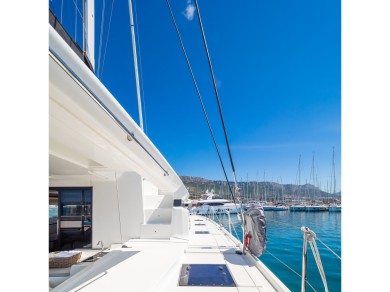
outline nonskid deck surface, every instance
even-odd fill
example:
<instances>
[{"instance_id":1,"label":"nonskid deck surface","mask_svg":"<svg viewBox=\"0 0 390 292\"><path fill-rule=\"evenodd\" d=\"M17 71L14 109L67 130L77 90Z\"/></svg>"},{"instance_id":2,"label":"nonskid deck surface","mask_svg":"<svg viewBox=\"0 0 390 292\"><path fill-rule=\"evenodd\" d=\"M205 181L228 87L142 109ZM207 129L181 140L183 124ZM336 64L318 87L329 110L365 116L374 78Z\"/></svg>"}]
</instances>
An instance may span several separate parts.
<instances>
[{"instance_id":1,"label":"nonskid deck surface","mask_svg":"<svg viewBox=\"0 0 390 292\"><path fill-rule=\"evenodd\" d=\"M130 240L123 244L113 245L109 253L97 262L72 277L73 281L59 285L54 291L107 291L111 290L120 291L167 291L171 292L180 291L200 291L204 292L211 291L215 292L222 291L256 292L263 291L276 291L269 282L254 264L249 262L243 255L235 254L239 249L237 245L225 232L223 228L206 218L198 215L190 215L190 232L189 241L174 238L163 240L153 239L138 239ZM209 264L226 265L235 283L236 287L200 286L179 286L180 274L182 266L187 264L191 265L202 264ZM197 234L196 231L208 231L208 234Z\"/></svg>"}]
</instances>

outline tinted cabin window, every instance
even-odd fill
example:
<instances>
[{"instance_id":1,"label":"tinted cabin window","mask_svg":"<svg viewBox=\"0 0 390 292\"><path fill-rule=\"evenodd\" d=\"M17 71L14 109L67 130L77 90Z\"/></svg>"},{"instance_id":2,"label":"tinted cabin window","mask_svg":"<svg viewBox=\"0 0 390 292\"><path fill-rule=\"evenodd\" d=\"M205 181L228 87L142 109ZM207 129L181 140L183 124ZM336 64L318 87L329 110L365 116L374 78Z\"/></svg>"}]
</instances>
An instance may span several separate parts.
<instances>
[{"instance_id":1,"label":"tinted cabin window","mask_svg":"<svg viewBox=\"0 0 390 292\"><path fill-rule=\"evenodd\" d=\"M58 194L58 215L59 231L58 242L56 242L54 250L69 250L77 248L90 247L92 236L92 188L77 188L68 187L64 188L55 188Z\"/></svg>"}]
</instances>

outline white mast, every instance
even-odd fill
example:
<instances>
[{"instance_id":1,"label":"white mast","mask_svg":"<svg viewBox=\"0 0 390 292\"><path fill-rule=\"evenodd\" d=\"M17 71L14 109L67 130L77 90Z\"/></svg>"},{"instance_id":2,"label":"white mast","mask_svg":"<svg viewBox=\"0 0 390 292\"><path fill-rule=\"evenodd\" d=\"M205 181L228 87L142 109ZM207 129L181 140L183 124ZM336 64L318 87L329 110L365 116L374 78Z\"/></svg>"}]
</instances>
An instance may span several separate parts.
<instances>
[{"instance_id":1,"label":"white mast","mask_svg":"<svg viewBox=\"0 0 390 292\"><path fill-rule=\"evenodd\" d=\"M135 37L134 25L132 7L132 0L128 0L129 6L130 22L132 39L133 55L136 84L137 95L138 103L139 114L140 126L142 130L143 132L144 130L143 124L142 109L141 98L140 93L140 89L138 71L137 55Z\"/></svg>"},{"instance_id":2,"label":"white mast","mask_svg":"<svg viewBox=\"0 0 390 292\"><path fill-rule=\"evenodd\" d=\"M84 40L83 38L84 44L84 50L91 64L93 69L95 69L94 48L94 37L95 33L94 28L94 0L84 0Z\"/></svg>"}]
</instances>

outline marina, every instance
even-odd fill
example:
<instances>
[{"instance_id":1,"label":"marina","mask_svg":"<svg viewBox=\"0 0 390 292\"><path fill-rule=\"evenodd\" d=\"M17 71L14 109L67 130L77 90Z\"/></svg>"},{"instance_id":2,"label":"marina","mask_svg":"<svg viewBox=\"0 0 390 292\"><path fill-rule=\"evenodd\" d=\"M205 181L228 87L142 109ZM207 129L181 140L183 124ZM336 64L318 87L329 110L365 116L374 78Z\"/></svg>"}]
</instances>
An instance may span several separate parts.
<instances>
[{"instance_id":1,"label":"marina","mask_svg":"<svg viewBox=\"0 0 390 292\"><path fill-rule=\"evenodd\" d=\"M302 264L302 235L301 226L306 226L315 231L319 239L326 244L318 243L318 248L323 263L329 291L342 291L341 286L342 281L341 260L338 256L342 257L341 240L341 213L323 212L278 212L266 211L268 243L266 249L260 260L270 268L285 284L292 291L301 291L300 279ZM307 280L312 286L308 286L308 291L323 291L323 284L315 262L311 254L308 259L308 271ZM242 231L239 226L237 218L232 214L231 219L235 224L232 234L237 238L242 238ZM227 227L227 215L213 220L219 222L219 218L223 226Z\"/></svg>"},{"instance_id":2,"label":"marina","mask_svg":"<svg viewBox=\"0 0 390 292\"><path fill-rule=\"evenodd\" d=\"M227 199L208 190L199 200L190 200L189 190L166 158L153 142L144 126L141 91L138 47L132 1L128 0L129 22L131 36L138 107L138 123L102 81L101 54L105 4L103 0L100 35L99 54L95 57L95 0L83 0L82 14L75 1L75 35L77 35L77 18L82 16L82 48L62 23L63 5L54 12L54 3L49 4L49 185L48 189L49 227L48 285L50 291L106 291L112 289L116 291L235 291L239 292L296 291L297 284L303 292L313 285L307 280L312 277L313 261L309 259L312 251L325 291L329 291L326 276L317 245L320 240L308 222L299 227L302 250L300 276L293 284L277 275L283 275L280 267L273 265L272 269L261 260L265 252L271 253L267 248L268 241L282 248L284 243L275 240L279 236L267 231L267 221L272 221L272 214L291 214L283 188L279 194L272 183L271 195L264 193L264 201L249 201L239 186L217 88L217 81L212 67L198 2L187 1L186 19L191 20L196 15L213 86L221 124L233 180L229 181L217 141L213 132L170 2L166 4L203 111L226 182ZM312 200L305 202L305 213L322 213L329 210L321 201L314 200L314 193ZM284 254L273 255L281 263ZM183 149L171 143L175 151ZM337 212L326 212L337 217Z\"/></svg>"},{"instance_id":3,"label":"marina","mask_svg":"<svg viewBox=\"0 0 390 292\"><path fill-rule=\"evenodd\" d=\"M326 204L320 202L316 204L315 203L303 202L300 204L284 202L285 203L279 203L260 201L239 202L236 204L229 200L224 199L220 196L216 195L220 199L213 199L210 197L205 200L195 200L188 199L186 204L188 209L191 214L206 215L214 213L223 214L228 212L233 213L241 213L241 206L245 211L252 206L260 207L265 211L278 211L301 212L341 212L342 209L341 204L330 203Z\"/></svg>"}]
</instances>

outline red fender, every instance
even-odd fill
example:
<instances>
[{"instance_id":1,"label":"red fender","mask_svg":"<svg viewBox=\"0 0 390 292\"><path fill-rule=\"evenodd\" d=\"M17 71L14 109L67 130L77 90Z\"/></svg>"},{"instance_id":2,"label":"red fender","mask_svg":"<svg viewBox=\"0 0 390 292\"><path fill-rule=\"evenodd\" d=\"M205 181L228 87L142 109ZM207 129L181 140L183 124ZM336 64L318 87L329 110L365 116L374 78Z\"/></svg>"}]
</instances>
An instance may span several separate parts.
<instances>
[{"instance_id":1,"label":"red fender","mask_svg":"<svg viewBox=\"0 0 390 292\"><path fill-rule=\"evenodd\" d=\"M245 236L245 244L244 244L250 251L249 246L249 245L251 237L250 233L247 233Z\"/></svg>"}]
</instances>

